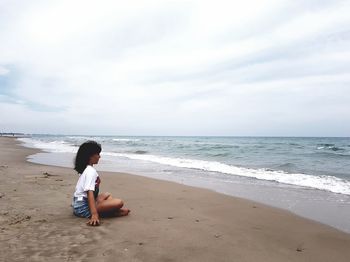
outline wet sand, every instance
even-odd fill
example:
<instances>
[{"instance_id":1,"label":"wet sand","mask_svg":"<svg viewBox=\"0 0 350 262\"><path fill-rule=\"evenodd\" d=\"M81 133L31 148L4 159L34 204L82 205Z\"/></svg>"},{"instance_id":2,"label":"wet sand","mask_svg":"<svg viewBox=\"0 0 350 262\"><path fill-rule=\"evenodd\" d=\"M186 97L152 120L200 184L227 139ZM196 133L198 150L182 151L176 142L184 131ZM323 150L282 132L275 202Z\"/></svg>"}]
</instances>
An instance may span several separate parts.
<instances>
[{"instance_id":1,"label":"wet sand","mask_svg":"<svg viewBox=\"0 0 350 262\"><path fill-rule=\"evenodd\" d=\"M74 217L70 205L77 177L74 171L68 168L40 165L27 162L25 157L38 151L20 146L14 138L1 137L0 168L1 183L0 188L0 261L188 261L348 261L350 254L350 235L319 223L299 217L289 212L249 201L220 194L211 191L143 177L120 173L99 172L102 181L100 190L111 192L114 197L121 197L132 211L128 217L102 219L102 224L98 227L90 227L85 224L86 219Z\"/></svg>"}]
</instances>

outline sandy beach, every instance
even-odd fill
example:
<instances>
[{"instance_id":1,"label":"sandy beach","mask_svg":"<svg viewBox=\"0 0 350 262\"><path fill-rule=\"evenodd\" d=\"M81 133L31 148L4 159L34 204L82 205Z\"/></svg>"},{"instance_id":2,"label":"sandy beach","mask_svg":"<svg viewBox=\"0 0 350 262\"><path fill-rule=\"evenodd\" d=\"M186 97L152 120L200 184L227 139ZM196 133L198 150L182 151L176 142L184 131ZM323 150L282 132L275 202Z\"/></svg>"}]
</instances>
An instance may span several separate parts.
<instances>
[{"instance_id":1,"label":"sandy beach","mask_svg":"<svg viewBox=\"0 0 350 262\"><path fill-rule=\"evenodd\" d=\"M1 179L0 190L0 202L1 206L0 221L0 261L197 261L348 261L350 254L350 235L319 223L299 217L291 213L246 200L223 195L203 189L121 173L100 172L101 180L101 190L111 192L113 196L122 198L132 211L129 217L103 219L100 227L88 227L85 219L74 217L70 205L77 177L72 169L34 164L26 161L26 157L39 151L23 147L13 138L0 137L0 170Z\"/></svg>"}]
</instances>

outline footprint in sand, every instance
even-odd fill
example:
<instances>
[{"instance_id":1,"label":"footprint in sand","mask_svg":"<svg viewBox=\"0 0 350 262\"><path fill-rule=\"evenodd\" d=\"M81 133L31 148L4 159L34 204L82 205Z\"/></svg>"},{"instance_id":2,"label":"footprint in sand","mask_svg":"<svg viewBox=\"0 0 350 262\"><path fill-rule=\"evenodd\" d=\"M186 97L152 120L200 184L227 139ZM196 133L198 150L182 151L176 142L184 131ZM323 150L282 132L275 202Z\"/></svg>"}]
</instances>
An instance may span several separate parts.
<instances>
[{"instance_id":1,"label":"footprint in sand","mask_svg":"<svg viewBox=\"0 0 350 262\"><path fill-rule=\"evenodd\" d=\"M23 216L21 216L13 218L12 220L13 221L9 223L9 225L13 225L21 223L25 221L27 221L31 219L31 216L27 215Z\"/></svg>"},{"instance_id":2,"label":"footprint in sand","mask_svg":"<svg viewBox=\"0 0 350 262\"><path fill-rule=\"evenodd\" d=\"M303 247L303 244L301 244L297 247L296 251L298 252L302 252L306 249Z\"/></svg>"}]
</instances>

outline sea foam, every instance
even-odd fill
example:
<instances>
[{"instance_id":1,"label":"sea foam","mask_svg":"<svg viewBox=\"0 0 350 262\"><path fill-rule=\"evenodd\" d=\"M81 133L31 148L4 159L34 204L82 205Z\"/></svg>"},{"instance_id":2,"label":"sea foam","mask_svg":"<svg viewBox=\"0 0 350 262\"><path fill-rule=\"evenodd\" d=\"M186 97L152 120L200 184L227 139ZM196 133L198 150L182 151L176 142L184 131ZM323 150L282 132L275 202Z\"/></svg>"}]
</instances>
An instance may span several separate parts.
<instances>
[{"instance_id":1,"label":"sea foam","mask_svg":"<svg viewBox=\"0 0 350 262\"><path fill-rule=\"evenodd\" d=\"M135 160L147 161L170 166L183 168L187 168L220 173L230 175L253 178L298 186L311 188L329 191L334 193L338 193L350 195L350 182L333 176L319 176L296 173L288 173L280 170L258 169L239 167L222 163L215 161L209 161L192 159L174 158L152 155L129 154L125 153L116 153L106 152L103 154L118 157L124 157Z\"/></svg>"},{"instance_id":2,"label":"sea foam","mask_svg":"<svg viewBox=\"0 0 350 262\"><path fill-rule=\"evenodd\" d=\"M18 140L22 142L27 146L41 149L44 151L48 152L61 153L76 153L78 149L78 147L68 143L65 141L61 140L57 140L48 142L39 140L35 140L30 138L19 138Z\"/></svg>"}]
</instances>

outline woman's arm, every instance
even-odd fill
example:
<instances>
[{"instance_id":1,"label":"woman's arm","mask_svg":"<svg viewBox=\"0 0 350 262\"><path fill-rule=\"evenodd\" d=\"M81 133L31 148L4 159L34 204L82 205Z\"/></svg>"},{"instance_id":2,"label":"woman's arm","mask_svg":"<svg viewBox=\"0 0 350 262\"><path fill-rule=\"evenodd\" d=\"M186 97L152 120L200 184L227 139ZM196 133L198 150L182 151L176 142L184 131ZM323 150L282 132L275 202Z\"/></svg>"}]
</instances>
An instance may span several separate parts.
<instances>
[{"instance_id":1,"label":"woman's arm","mask_svg":"<svg viewBox=\"0 0 350 262\"><path fill-rule=\"evenodd\" d=\"M91 217L89 221L86 223L92 226L96 226L100 224L99 220L99 216L97 210L95 202L94 193L94 191L90 190L87 192L89 208L90 208Z\"/></svg>"}]
</instances>

